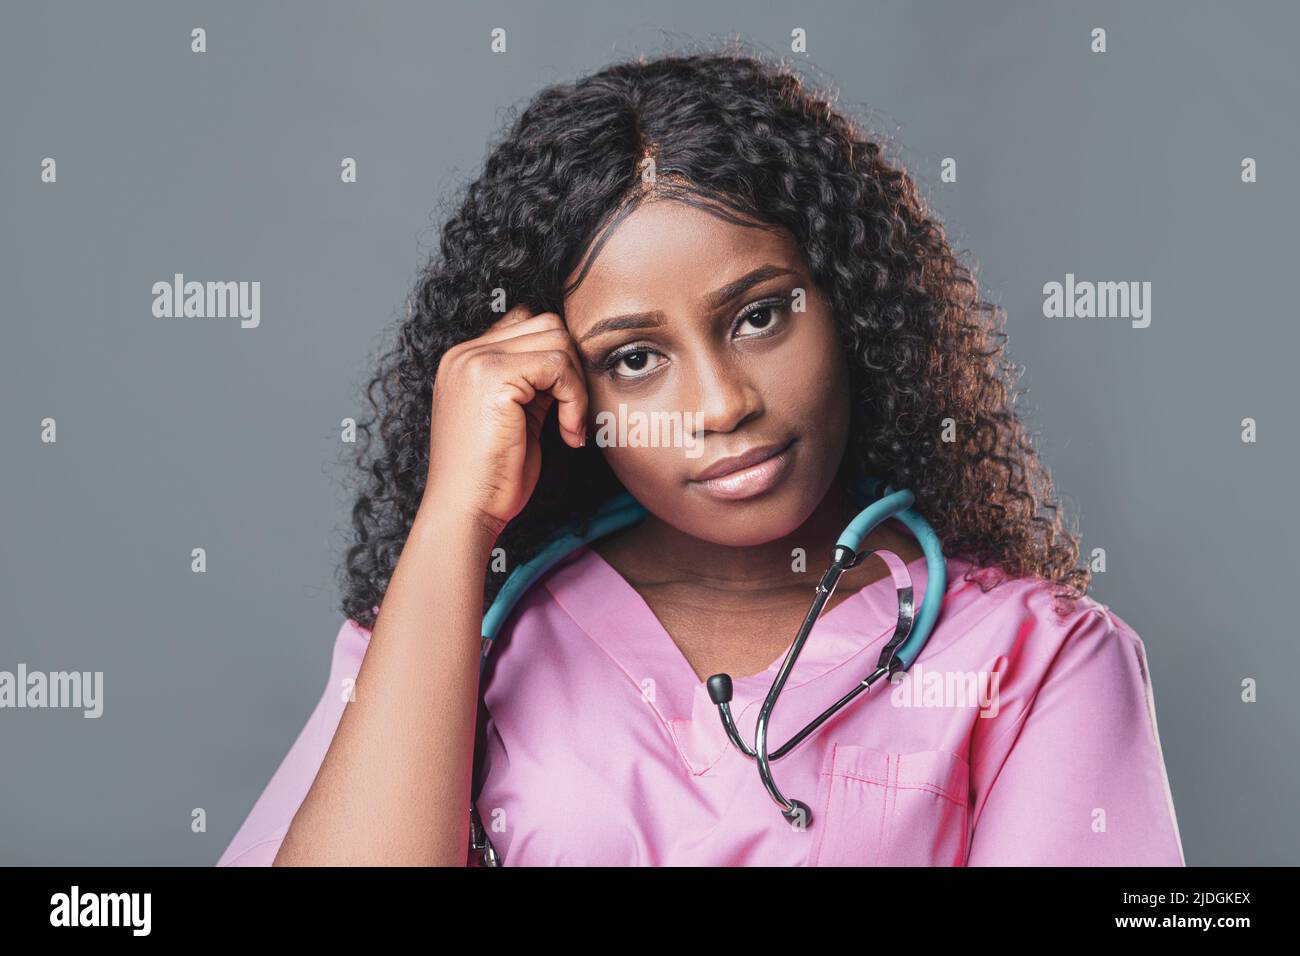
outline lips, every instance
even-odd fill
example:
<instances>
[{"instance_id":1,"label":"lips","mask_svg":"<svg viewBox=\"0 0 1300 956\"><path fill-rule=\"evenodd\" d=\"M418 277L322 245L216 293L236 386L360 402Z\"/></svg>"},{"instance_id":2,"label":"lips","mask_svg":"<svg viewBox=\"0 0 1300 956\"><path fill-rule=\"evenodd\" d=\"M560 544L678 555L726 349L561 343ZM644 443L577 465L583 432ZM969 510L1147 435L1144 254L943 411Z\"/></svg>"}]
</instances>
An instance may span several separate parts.
<instances>
[{"instance_id":1,"label":"lips","mask_svg":"<svg viewBox=\"0 0 1300 956\"><path fill-rule=\"evenodd\" d=\"M722 477L751 467L776 456L793 444L794 438L781 442L771 443L752 448L741 454L719 459L692 479L698 483Z\"/></svg>"}]
</instances>

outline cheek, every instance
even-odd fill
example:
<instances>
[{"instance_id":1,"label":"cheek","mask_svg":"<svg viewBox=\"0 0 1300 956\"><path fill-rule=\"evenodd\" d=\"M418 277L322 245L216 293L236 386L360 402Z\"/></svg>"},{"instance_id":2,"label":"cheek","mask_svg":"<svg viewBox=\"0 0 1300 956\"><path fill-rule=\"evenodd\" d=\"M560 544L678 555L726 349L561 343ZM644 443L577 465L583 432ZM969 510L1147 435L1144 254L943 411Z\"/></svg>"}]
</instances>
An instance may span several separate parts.
<instances>
[{"instance_id":1,"label":"cheek","mask_svg":"<svg viewBox=\"0 0 1300 956\"><path fill-rule=\"evenodd\" d=\"M680 491L678 476L690 467L700 468L700 459L687 460L681 448L612 446L600 449L606 463L615 476L634 497L643 502L672 500Z\"/></svg>"},{"instance_id":2,"label":"cheek","mask_svg":"<svg viewBox=\"0 0 1300 956\"><path fill-rule=\"evenodd\" d=\"M848 405L848 373L847 360L830 318L810 315L800 335L790 338L789 347L779 361L767 363L762 371L764 393L769 401L779 401L784 416L799 420L814 430L824 430L829 426L837 426L842 419L846 420Z\"/></svg>"},{"instance_id":3,"label":"cheek","mask_svg":"<svg viewBox=\"0 0 1300 956\"><path fill-rule=\"evenodd\" d=\"M644 425L666 412L683 411L677 395L670 385L641 393L630 393L589 377L587 385L588 401L587 421L589 441L594 442L615 475L634 496L654 494L657 486L668 484L685 469L699 468L699 452L692 456L689 444L675 431L664 431L671 426L661 425L657 428L663 440L659 445L646 444L648 431L640 432L642 444L631 444L638 421Z\"/></svg>"},{"instance_id":4,"label":"cheek","mask_svg":"<svg viewBox=\"0 0 1300 956\"><path fill-rule=\"evenodd\" d=\"M587 418L589 429L593 431L597 425L597 416L602 415L606 421L613 422L620 417L661 415L665 413L688 411L678 379L670 368L667 373L654 376L654 380L642 386L631 386L609 381L603 374L587 373L586 390L588 399Z\"/></svg>"}]
</instances>

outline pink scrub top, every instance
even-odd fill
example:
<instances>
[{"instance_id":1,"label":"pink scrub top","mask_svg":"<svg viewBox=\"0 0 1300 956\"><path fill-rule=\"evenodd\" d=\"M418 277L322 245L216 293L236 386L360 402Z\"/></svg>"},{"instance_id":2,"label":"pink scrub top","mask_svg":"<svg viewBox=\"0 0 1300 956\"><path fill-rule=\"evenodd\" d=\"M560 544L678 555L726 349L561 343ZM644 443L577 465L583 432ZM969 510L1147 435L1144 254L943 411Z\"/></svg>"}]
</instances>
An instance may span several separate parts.
<instances>
[{"instance_id":1,"label":"pink scrub top","mask_svg":"<svg viewBox=\"0 0 1300 956\"><path fill-rule=\"evenodd\" d=\"M703 683L638 592L597 551L583 546L531 588L505 622L487 670L484 700L489 715L484 784L475 805L504 866L1186 865L1160 744L1144 645L1134 631L1105 605L1085 596L1063 619L1054 613L1051 583L1038 578L1007 579L990 591L963 577L972 565L949 557L949 581L939 621L913 668L863 694L771 768L783 795L808 803L813 817L803 830L788 824L761 783L755 762L732 747ZM813 630L770 719L769 745L775 749L869 674L897 619L893 579L886 576L824 613ZM323 760L345 705L343 683L359 671L371 632L349 619L337 634L327 686L309 720L217 865L270 865ZM732 710L743 738L752 743L757 713L781 663L779 658L763 673L735 678ZM925 561L909 564L919 607L926 580Z\"/></svg>"}]
</instances>

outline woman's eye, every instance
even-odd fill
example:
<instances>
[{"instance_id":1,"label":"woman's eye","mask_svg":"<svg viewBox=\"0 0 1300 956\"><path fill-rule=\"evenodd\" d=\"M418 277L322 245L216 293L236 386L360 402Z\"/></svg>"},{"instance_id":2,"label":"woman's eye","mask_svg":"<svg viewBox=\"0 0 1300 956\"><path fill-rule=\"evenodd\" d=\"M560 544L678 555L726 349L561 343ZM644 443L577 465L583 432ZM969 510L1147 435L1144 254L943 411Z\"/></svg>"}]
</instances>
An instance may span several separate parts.
<instances>
[{"instance_id":1,"label":"woman's eye","mask_svg":"<svg viewBox=\"0 0 1300 956\"><path fill-rule=\"evenodd\" d=\"M647 347L640 347L626 350L611 356L604 363L606 368L617 378L629 379L643 377L663 363L651 363L654 357L663 358L660 354Z\"/></svg>"},{"instance_id":2,"label":"woman's eye","mask_svg":"<svg viewBox=\"0 0 1300 956\"><path fill-rule=\"evenodd\" d=\"M598 368L615 380L632 380L648 376L667 361L666 357L649 345L635 345L615 351L596 363ZM738 336L744 338L774 334L782 325L782 320L777 314L787 312L790 302L788 298L753 304L739 314L740 321L736 327L738 334L747 324L755 330Z\"/></svg>"},{"instance_id":3,"label":"woman's eye","mask_svg":"<svg viewBox=\"0 0 1300 956\"><path fill-rule=\"evenodd\" d=\"M750 325L757 329L759 334L769 332L776 321L776 313L784 311L786 306L785 301L777 301L755 305L746 310L741 316L742 320L738 329L746 325Z\"/></svg>"}]
</instances>

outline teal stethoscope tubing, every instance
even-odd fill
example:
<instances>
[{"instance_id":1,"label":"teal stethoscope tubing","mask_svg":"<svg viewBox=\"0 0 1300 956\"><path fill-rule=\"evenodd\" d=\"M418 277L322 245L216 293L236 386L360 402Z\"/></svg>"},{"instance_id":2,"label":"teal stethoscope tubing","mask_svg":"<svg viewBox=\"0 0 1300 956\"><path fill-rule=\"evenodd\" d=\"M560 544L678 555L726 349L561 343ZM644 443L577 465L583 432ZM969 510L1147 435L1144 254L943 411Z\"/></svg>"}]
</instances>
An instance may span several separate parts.
<instances>
[{"instance_id":1,"label":"teal stethoscope tubing","mask_svg":"<svg viewBox=\"0 0 1300 956\"><path fill-rule=\"evenodd\" d=\"M811 823L812 813L805 803L785 797L776 784L769 764L789 753L826 721L880 679L908 668L919 654L933 628L946 588L946 565L939 540L927 522L911 508L915 496L909 491L897 491L871 477L863 484L869 496L884 495L860 512L837 540L832 563L817 586L814 601L773 682L756 719L755 746L751 749L740 736L730 712L732 685L730 675L720 674L710 677L707 684L712 701L718 707L725 731L733 744L746 755L756 760L761 780L786 819L802 830ZM857 553L862 541L877 525L891 517L898 517L915 535L927 559L927 583L919 621L913 621L913 590L905 565L894 555L890 555L900 568L895 575L899 612L894 634L882 649L875 668L856 687L816 717L782 746L769 754L767 731L772 711L806 641L843 572L865 560L872 552ZM899 586L899 574L908 582Z\"/></svg>"},{"instance_id":2,"label":"teal stethoscope tubing","mask_svg":"<svg viewBox=\"0 0 1300 956\"><path fill-rule=\"evenodd\" d=\"M924 646L936 622L946 588L946 565L938 537L925 519L911 507L915 499L911 491L894 489L875 478L866 478L858 500L873 499L844 530L836 542L832 564L817 586L815 599L767 695L756 726L755 747L751 749L740 737L730 713L731 678L724 674L715 675L706 683L730 739L741 751L757 761L763 784L788 820L806 825L812 820L806 804L783 797L772 778L770 763L788 753L827 719L882 677L909 668ZM821 714L783 746L769 754L766 741L767 725L776 702L804 644L842 572L864 561L872 552L859 553L862 542L875 527L892 516L899 519L917 538L927 561L927 583L919 614L913 619L913 598L910 577L902 571L908 583L898 589L899 617L895 632L883 649L875 669L858 686ZM480 670L481 675L496 637L515 605L539 578L580 546L643 520L648 511L625 490L605 504L590 518L583 535L572 528L556 533L533 557L510 573L483 619ZM481 841L474 845L495 858L480 827L473 827Z\"/></svg>"}]
</instances>

